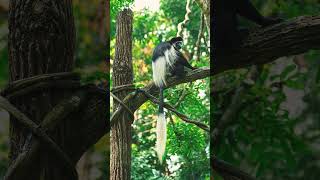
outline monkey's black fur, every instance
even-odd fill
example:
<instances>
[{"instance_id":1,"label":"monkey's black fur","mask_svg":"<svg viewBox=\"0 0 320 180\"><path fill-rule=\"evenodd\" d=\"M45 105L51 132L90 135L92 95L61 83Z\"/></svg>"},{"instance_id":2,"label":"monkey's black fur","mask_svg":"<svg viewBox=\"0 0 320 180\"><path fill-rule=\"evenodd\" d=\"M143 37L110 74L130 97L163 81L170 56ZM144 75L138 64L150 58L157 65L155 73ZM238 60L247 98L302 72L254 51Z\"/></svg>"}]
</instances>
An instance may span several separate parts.
<instances>
[{"instance_id":1,"label":"monkey's black fur","mask_svg":"<svg viewBox=\"0 0 320 180\"><path fill-rule=\"evenodd\" d=\"M279 18L271 18L262 16L256 9L249 0L215 0L213 5L214 9L212 22L213 20L214 38L213 36L214 49L214 53L219 55L220 54L228 53L233 49L239 47L242 41L248 34L248 30L244 29L240 30L238 27L238 23L237 16L239 15L262 26L267 26L278 23L283 20Z\"/></svg>"},{"instance_id":2,"label":"monkey's black fur","mask_svg":"<svg viewBox=\"0 0 320 180\"><path fill-rule=\"evenodd\" d=\"M168 41L162 42L157 45L153 52L152 63L153 61L153 69L154 73L157 72L157 68L161 68L156 66L156 62L165 60L167 57L165 68L165 73L169 73L173 76L177 76L178 78L182 78L185 74L184 67L194 70L195 68L191 66L184 56L180 51L182 47L182 43L183 39L180 37L177 37L173 38ZM160 89L160 103L159 112L163 114L163 107L160 105L163 104L163 84L160 83L160 85L156 83L156 85L158 85ZM154 74L154 77L161 76L160 74ZM168 61L172 61L172 65L169 65ZM154 80L156 82L155 77Z\"/></svg>"},{"instance_id":3,"label":"monkey's black fur","mask_svg":"<svg viewBox=\"0 0 320 180\"><path fill-rule=\"evenodd\" d=\"M157 47L154 49L153 54L152 61L155 62L159 57L164 56L165 56L164 52L170 50L170 49L172 46L175 50L176 55L177 55L175 60L173 66L168 67L168 72L173 76L183 77L185 75L184 71L184 67L194 70L195 68L191 66L184 56L180 51L180 50L182 47L182 41L183 41L181 37L177 37L173 38L168 41L159 43Z\"/></svg>"},{"instance_id":4,"label":"monkey's black fur","mask_svg":"<svg viewBox=\"0 0 320 180\"><path fill-rule=\"evenodd\" d=\"M174 76L181 78L185 75L184 66L193 70L195 68L191 66L183 55L180 51L182 44L182 37L175 37L168 41L160 43L154 50L152 59L153 79L155 85L159 87L160 91L159 100L159 111L157 123L157 136L156 149L160 163L162 162L164 151L165 153L166 131L166 121L163 107L164 103L163 91L166 84L166 74L169 73Z\"/></svg>"}]
</instances>

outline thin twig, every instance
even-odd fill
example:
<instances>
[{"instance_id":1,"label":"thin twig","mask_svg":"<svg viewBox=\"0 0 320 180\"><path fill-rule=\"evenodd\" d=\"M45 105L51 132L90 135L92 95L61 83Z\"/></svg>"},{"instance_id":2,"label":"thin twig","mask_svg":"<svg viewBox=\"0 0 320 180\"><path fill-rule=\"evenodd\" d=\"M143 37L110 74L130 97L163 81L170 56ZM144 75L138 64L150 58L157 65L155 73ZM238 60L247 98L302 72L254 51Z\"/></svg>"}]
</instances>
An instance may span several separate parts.
<instances>
[{"instance_id":1,"label":"thin twig","mask_svg":"<svg viewBox=\"0 0 320 180\"><path fill-rule=\"evenodd\" d=\"M115 93L119 91L128 90L134 90L135 88L134 84L127 84L118 86L112 88L111 92Z\"/></svg>"},{"instance_id":2,"label":"thin twig","mask_svg":"<svg viewBox=\"0 0 320 180\"><path fill-rule=\"evenodd\" d=\"M169 110L173 112L182 120L188 123L194 124L195 125L204 130L208 132L210 132L210 130L209 126L201 122L192 120L187 117L187 116L182 113L178 112L174 107L166 103L164 103L164 107ZM145 91L141 90L138 91L141 92L146 96L154 103L158 104L160 103L158 99L153 96L149 93Z\"/></svg>"},{"instance_id":3,"label":"thin twig","mask_svg":"<svg viewBox=\"0 0 320 180\"><path fill-rule=\"evenodd\" d=\"M178 100L173 107L176 108L178 107L187 96L188 95L191 93L188 93L186 89L184 88L181 95Z\"/></svg>"},{"instance_id":4,"label":"thin twig","mask_svg":"<svg viewBox=\"0 0 320 180\"><path fill-rule=\"evenodd\" d=\"M122 106L133 116L134 114L134 112L122 101L116 96L111 92L110 91L110 95Z\"/></svg>"},{"instance_id":5,"label":"thin twig","mask_svg":"<svg viewBox=\"0 0 320 180\"><path fill-rule=\"evenodd\" d=\"M236 167L222 160L219 160L216 156L211 157L211 158L213 169L223 176L231 177L236 177L237 179L244 180L256 180L252 176ZM235 178L231 178L233 179Z\"/></svg>"}]
</instances>

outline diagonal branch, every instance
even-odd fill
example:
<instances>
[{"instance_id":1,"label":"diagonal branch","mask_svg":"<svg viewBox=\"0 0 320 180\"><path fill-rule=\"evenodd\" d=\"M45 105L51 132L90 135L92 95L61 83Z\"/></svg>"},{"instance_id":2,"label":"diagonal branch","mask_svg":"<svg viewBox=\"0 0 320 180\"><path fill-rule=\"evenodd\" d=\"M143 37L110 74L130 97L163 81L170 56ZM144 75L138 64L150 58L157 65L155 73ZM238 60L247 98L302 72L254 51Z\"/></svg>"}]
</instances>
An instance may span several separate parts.
<instances>
[{"instance_id":1,"label":"diagonal branch","mask_svg":"<svg viewBox=\"0 0 320 180\"><path fill-rule=\"evenodd\" d=\"M179 118L188 123L194 124L195 125L207 132L211 131L210 130L209 126L201 122L192 120L190 119L185 115L178 111L172 106L170 104L164 103L164 107L169 110L175 113ZM144 95L150 99L153 103L160 104L159 100L155 97L148 93L140 90Z\"/></svg>"},{"instance_id":2,"label":"diagonal branch","mask_svg":"<svg viewBox=\"0 0 320 180\"><path fill-rule=\"evenodd\" d=\"M320 16L302 16L265 28L259 28L250 32L248 37L240 48L227 54L216 57L214 63L215 66L213 72L214 74L218 74L227 70L241 68L255 64L263 64L271 62L281 57L300 54L312 49L320 49Z\"/></svg>"},{"instance_id":3,"label":"diagonal branch","mask_svg":"<svg viewBox=\"0 0 320 180\"><path fill-rule=\"evenodd\" d=\"M214 156L212 156L211 159L212 166L214 169L216 171L224 177L224 178L242 180L254 180L256 179L247 173L232 165L222 160L221 160Z\"/></svg>"},{"instance_id":4,"label":"diagonal branch","mask_svg":"<svg viewBox=\"0 0 320 180\"><path fill-rule=\"evenodd\" d=\"M52 111L47 114L44 119L41 123L40 126L45 133L52 132L56 128L58 124L72 112L77 110L81 104L81 102L85 100L83 93L77 93L76 92L77 96L73 96L63 101L54 107ZM13 161L7 171L4 179L22 179L27 173L28 168L27 168L36 157L39 152L40 146L41 143L36 139L32 141L32 138L29 143L25 143L25 146L30 146L19 154L17 158Z\"/></svg>"},{"instance_id":5,"label":"diagonal branch","mask_svg":"<svg viewBox=\"0 0 320 180\"><path fill-rule=\"evenodd\" d=\"M76 179L78 178L77 173L74 168L74 164L70 158L68 156L51 138L36 124L31 120L24 114L15 107L7 100L4 97L0 96L0 107L4 109L10 113L13 116L22 124L32 131L40 140L46 143L46 145L50 146L52 149L61 160L65 161L69 172L71 173L72 179Z\"/></svg>"}]
</instances>

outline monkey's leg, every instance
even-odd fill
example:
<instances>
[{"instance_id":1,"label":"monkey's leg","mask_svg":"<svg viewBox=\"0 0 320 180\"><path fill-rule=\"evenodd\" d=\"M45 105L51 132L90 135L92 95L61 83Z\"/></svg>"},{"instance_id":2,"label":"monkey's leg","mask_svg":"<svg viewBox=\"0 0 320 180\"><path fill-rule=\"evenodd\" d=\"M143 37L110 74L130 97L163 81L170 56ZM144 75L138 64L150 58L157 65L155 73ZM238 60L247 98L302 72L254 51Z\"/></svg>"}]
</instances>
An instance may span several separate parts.
<instances>
[{"instance_id":1,"label":"monkey's leg","mask_svg":"<svg viewBox=\"0 0 320 180\"><path fill-rule=\"evenodd\" d=\"M256 24L262 25L264 22L264 18L253 5L250 1L251 0L234 0L234 2L237 6L237 10L238 14L252 21L258 23Z\"/></svg>"},{"instance_id":2,"label":"monkey's leg","mask_svg":"<svg viewBox=\"0 0 320 180\"><path fill-rule=\"evenodd\" d=\"M248 38L249 33L249 29L244 27L242 27L238 29L239 39L239 43L240 45L247 36Z\"/></svg>"},{"instance_id":3,"label":"monkey's leg","mask_svg":"<svg viewBox=\"0 0 320 180\"><path fill-rule=\"evenodd\" d=\"M278 18L271 18L262 16L249 0L237 0L233 1L236 2L237 6L237 12L242 16L262 26L266 26L278 23L282 21L282 19Z\"/></svg>"},{"instance_id":4,"label":"monkey's leg","mask_svg":"<svg viewBox=\"0 0 320 180\"><path fill-rule=\"evenodd\" d=\"M171 70L171 74L174 76L177 76L179 78L183 78L185 76L184 67L183 65L177 62L176 62L174 66Z\"/></svg>"},{"instance_id":5,"label":"monkey's leg","mask_svg":"<svg viewBox=\"0 0 320 180\"><path fill-rule=\"evenodd\" d=\"M177 60L177 64L179 64L193 70L197 68L192 67L190 64L182 54L179 54L179 56Z\"/></svg>"}]
</instances>

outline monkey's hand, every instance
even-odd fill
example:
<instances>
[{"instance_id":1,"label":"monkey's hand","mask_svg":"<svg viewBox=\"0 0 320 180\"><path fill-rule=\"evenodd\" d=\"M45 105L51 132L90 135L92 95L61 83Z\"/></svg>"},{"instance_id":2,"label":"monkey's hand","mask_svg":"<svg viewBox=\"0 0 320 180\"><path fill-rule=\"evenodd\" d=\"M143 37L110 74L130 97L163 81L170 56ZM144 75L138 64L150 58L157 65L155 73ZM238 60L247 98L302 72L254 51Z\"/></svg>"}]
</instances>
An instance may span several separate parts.
<instances>
[{"instance_id":1,"label":"monkey's hand","mask_svg":"<svg viewBox=\"0 0 320 180\"><path fill-rule=\"evenodd\" d=\"M263 23L261 24L263 28L264 27L265 27L279 23L285 20L279 17L265 17Z\"/></svg>"}]
</instances>

